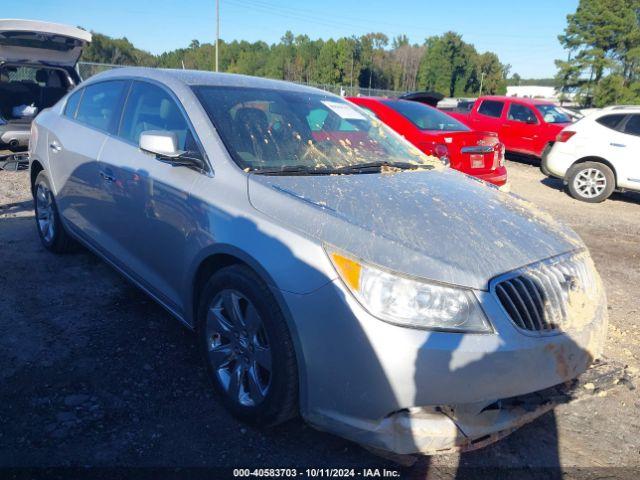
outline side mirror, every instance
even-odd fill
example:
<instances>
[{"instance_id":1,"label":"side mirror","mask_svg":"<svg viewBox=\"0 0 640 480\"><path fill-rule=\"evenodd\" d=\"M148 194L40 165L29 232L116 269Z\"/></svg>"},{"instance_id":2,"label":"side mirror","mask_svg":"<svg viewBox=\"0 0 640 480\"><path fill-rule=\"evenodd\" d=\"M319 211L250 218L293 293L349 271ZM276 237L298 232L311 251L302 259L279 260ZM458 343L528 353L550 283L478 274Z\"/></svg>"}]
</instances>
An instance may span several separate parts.
<instances>
[{"instance_id":1,"label":"side mirror","mask_svg":"<svg viewBox=\"0 0 640 480\"><path fill-rule=\"evenodd\" d=\"M174 132L151 130L142 132L139 139L139 148L143 151L163 157L173 158L177 157L182 153L178 150L177 145L178 141L177 136Z\"/></svg>"},{"instance_id":2,"label":"side mirror","mask_svg":"<svg viewBox=\"0 0 640 480\"><path fill-rule=\"evenodd\" d=\"M152 131L146 131L141 133L139 141L139 147L141 150L155 155L159 160L174 166L181 166L194 167L201 170L205 170L205 162L200 152L194 152L178 150L178 139L176 133L167 131Z\"/></svg>"}]
</instances>

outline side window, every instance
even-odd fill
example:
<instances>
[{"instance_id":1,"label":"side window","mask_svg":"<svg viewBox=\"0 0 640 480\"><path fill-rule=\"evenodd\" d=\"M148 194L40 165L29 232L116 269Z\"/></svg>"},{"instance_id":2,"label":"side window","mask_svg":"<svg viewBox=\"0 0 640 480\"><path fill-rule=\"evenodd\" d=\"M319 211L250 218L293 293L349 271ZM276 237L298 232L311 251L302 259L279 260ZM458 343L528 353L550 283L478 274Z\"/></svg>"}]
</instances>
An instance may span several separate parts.
<instances>
[{"instance_id":1,"label":"side window","mask_svg":"<svg viewBox=\"0 0 640 480\"><path fill-rule=\"evenodd\" d=\"M76 120L92 127L102 130L107 131L111 130L120 112L120 102L125 86L127 82L123 80L116 80L112 81L107 81L90 85L84 88L84 92L76 116Z\"/></svg>"},{"instance_id":2,"label":"side window","mask_svg":"<svg viewBox=\"0 0 640 480\"><path fill-rule=\"evenodd\" d=\"M640 115L636 114L632 114L627 121L624 128L624 132L633 135L640 136Z\"/></svg>"},{"instance_id":3,"label":"side window","mask_svg":"<svg viewBox=\"0 0 640 480\"><path fill-rule=\"evenodd\" d=\"M135 81L127 99L119 132L119 136L138 145L140 134L145 131L154 130L169 131L177 134L178 141L178 149L185 151L197 151L198 149L187 122L175 101L164 89L149 83Z\"/></svg>"},{"instance_id":4,"label":"side window","mask_svg":"<svg viewBox=\"0 0 640 480\"><path fill-rule=\"evenodd\" d=\"M536 117L534 113L530 108L520 104L515 103L511 103L508 114L508 120L516 121L526 123L537 123Z\"/></svg>"},{"instance_id":5,"label":"side window","mask_svg":"<svg viewBox=\"0 0 640 480\"><path fill-rule=\"evenodd\" d=\"M596 119L596 122L604 126L615 130L619 130L619 126L621 122L625 117L627 115L621 114L613 114L609 115L606 115Z\"/></svg>"},{"instance_id":6,"label":"side window","mask_svg":"<svg viewBox=\"0 0 640 480\"><path fill-rule=\"evenodd\" d=\"M478 113L488 116L496 118L500 118L503 110L504 104L503 102L490 100L484 100L478 109Z\"/></svg>"},{"instance_id":7,"label":"side window","mask_svg":"<svg viewBox=\"0 0 640 480\"><path fill-rule=\"evenodd\" d=\"M64 115L70 118L75 118L76 114L84 89L80 89L72 94L67 101L64 112Z\"/></svg>"}]
</instances>

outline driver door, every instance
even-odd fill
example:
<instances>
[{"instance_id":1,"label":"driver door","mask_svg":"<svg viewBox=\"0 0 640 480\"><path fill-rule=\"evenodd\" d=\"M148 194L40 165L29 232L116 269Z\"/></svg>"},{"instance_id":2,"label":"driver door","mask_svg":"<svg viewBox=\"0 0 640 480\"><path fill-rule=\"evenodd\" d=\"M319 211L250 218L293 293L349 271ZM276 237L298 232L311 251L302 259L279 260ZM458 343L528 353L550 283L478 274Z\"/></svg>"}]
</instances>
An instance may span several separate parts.
<instances>
[{"instance_id":1,"label":"driver door","mask_svg":"<svg viewBox=\"0 0 640 480\"><path fill-rule=\"evenodd\" d=\"M154 130L174 132L178 138L178 149L203 156L181 107L173 95L162 86L143 81L134 81L126 101L117 136L110 137L106 142L100 159L105 176L102 186L110 208L104 213L107 225L105 229L111 244L110 251L118 251L117 262L162 300L169 307L182 314L179 290L187 268L186 253L187 237L193 229L193 220L197 215L190 193L192 184L204 173L185 167L176 167L157 159L154 155L141 151L138 145L140 134L145 131Z\"/></svg>"},{"instance_id":2,"label":"driver door","mask_svg":"<svg viewBox=\"0 0 640 480\"><path fill-rule=\"evenodd\" d=\"M539 121L534 111L528 106L515 102L511 102L508 108L507 117L503 128L508 131L512 145L511 149L518 152L528 154L535 154L534 146L539 135L540 125Z\"/></svg>"}]
</instances>

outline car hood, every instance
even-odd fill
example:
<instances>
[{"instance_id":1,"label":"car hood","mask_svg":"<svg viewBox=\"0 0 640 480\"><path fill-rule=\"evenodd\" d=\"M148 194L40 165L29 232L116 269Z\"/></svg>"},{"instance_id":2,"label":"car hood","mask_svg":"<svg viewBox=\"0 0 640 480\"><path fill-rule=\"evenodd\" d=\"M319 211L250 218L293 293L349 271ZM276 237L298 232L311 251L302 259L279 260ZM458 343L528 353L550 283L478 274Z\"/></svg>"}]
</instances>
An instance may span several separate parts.
<instances>
[{"instance_id":1,"label":"car hood","mask_svg":"<svg viewBox=\"0 0 640 480\"><path fill-rule=\"evenodd\" d=\"M92 37L91 33L75 27L47 22L25 20L3 19L0 23L0 62L42 64L71 67L75 66L85 46L91 42Z\"/></svg>"},{"instance_id":2,"label":"car hood","mask_svg":"<svg viewBox=\"0 0 640 480\"><path fill-rule=\"evenodd\" d=\"M393 173L321 176L279 176L249 175L248 186L250 201L257 210L324 243L329 244L362 260L411 276L478 289L487 289L489 280L498 275L537 261L585 247L579 237L570 229L558 223L547 214L521 198L500 191L480 181L449 169L425 171L408 171Z\"/></svg>"}]
</instances>

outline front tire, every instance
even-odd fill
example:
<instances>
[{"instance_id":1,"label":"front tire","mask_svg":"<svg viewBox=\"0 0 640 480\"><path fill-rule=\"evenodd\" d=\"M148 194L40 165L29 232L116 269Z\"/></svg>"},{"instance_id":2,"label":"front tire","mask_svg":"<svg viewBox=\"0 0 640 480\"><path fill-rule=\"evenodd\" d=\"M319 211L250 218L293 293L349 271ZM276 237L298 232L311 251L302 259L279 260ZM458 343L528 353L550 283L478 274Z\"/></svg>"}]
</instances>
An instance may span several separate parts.
<instances>
[{"instance_id":1,"label":"front tire","mask_svg":"<svg viewBox=\"0 0 640 480\"><path fill-rule=\"evenodd\" d=\"M36 178L34 186L34 205L36 224L37 229L41 242L46 249L55 253L65 253L73 251L75 244L73 240L66 231L61 221L59 213L48 176L44 171L40 171Z\"/></svg>"},{"instance_id":2,"label":"front tire","mask_svg":"<svg viewBox=\"0 0 640 480\"><path fill-rule=\"evenodd\" d=\"M297 415L298 379L294 348L286 322L279 306L266 284L248 267L241 265L232 265L215 273L204 286L199 302L197 330L200 348L215 390L225 407L235 416L245 422L258 425L274 425L285 421Z\"/></svg>"},{"instance_id":3,"label":"front tire","mask_svg":"<svg viewBox=\"0 0 640 480\"><path fill-rule=\"evenodd\" d=\"M590 203L598 203L607 199L613 192L615 188L615 177L612 171L607 165L597 162L585 162L572 166L567 173L566 178L570 194L578 200Z\"/></svg>"}]
</instances>

